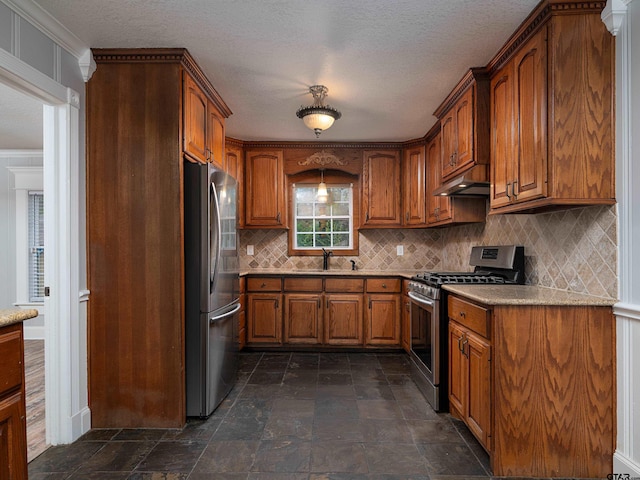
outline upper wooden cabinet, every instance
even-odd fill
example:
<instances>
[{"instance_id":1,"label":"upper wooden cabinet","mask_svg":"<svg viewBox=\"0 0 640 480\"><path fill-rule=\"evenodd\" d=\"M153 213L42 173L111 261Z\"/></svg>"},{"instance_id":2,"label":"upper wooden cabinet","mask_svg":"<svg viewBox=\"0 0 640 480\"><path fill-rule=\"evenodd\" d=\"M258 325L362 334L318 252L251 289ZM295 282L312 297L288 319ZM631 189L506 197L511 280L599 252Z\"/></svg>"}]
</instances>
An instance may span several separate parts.
<instances>
[{"instance_id":1,"label":"upper wooden cabinet","mask_svg":"<svg viewBox=\"0 0 640 480\"><path fill-rule=\"evenodd\" d=\"M413 227L426 226L426 200L425 196L426 182L426 170L425 145L417 145L404 150L403 154L402 171L403 211L404 209L403 225Z\"/></svg>"},{"instance_id":2,"label":"upper wooden cabinet","mask_svg":"<svg viewBox=\"0 0 640 480\"><path fill-rule=\"evenodd\" d=\"M436 227L464 223L482 222L486 220L486 202L485 198L465 197L455 197L434 195L435 190L440 187L441 177L441 148L440 144L441 132L432 136L431 132L427 135L428 141L426 149L427 173L426 203L427 207L427 226Z\"/></svg>"},{"instance_id":3,"label":"upper wooden cabinet","mask_svg":"<svg viewBox=\"0 0 640 480\"><path fill-rule=\"evenodd\" d=\"M283 150L247 150L246 155L245 178L245 227L274 228L285 228L287 224L287 213L285 196L283 162Z\"/></svg>"},{"instance_id":4,"label":"upper wooden cabinet","mask_svg":"<svg viewBox=\"0 0 640 480\"><path fill-rule=\"evenodd\" d=\"M441 134L441 169L442 181L446 181L467 171L477 165L488 165L489 161L488 124L489 113L488 109L489 99L489 77L485 68L472 68L462 79L436 111L434 115L440 120Z\"/></svg>"},{"instance_id":5,"label":"upper wooden cabinet","mask_svg":"<svg viewBox=\"0 0 640 480\"><path fill-rule=\"evenodd\" d=\"M184 152L195 160L205 163L210 162L222 169L224 165L224 117L215 105L206 95L195 80L185 71L184 76Z\"/></svg>"},{"instance_id":6,"label":"upper wooden cabinet","mask_svg":"<svg viewBox=\"0 0 640 480\"><path fill-rule=\"evenodd\" d=\"M225 157L224 170L237 181L237 190L236 194L237 202L237 227L240 228L244 227L245 223L245 213L244 206L245 202L244 185L244 155L242 147L234 143L233 139L225 139Z\"/></svg>"},{"instance_id":7,"label":"upper wooden cabinet","mask_svg":"<svg viewBox=\"0 0 640 480\"><path fill-rule=\"evenodd\" d=\"M400 154L398 150L381 150L377 151L363 151L363 175L362 182L363 188L361 206L361 227L399 227L402 223L401 198L400 190L401 178Z\"/></svg>"},{"instance_id":8,"label":"upper wooden cabinet","mask_svg":"<svg viewBox=\"0 0 640 480\"><path fill-rule=\"evenodd\" d=\"M587 204L613 204L615 199L613 140L613 79L614 71L613 38L601 21L598 5L582 2L566 2L571 8L545 9L544 1L499 53L491 64L491 213L534 212Z\"/></svg>"}]
</instances>

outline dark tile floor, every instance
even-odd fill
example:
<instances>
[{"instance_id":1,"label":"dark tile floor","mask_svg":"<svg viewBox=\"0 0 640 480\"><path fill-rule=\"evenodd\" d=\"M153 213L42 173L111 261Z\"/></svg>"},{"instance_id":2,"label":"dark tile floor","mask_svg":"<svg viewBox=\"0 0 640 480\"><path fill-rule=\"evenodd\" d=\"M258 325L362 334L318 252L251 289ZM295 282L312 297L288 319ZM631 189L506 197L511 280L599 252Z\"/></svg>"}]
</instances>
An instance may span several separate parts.
<instances>
[{"instance_id":1,"label":"dark tile floor","mask_svg":"<svg viewBox=\"0 0 640 480\"><path fill-rule=\"evenodd\" d=\"M404 480L489 478L488 456L463 425L449 415L433 412L410 378L408 357L403 354L339 353L305 354L301 353L242 353L237 386L207 421L190 420L183 430L93 430L71 445L52 447L29 464L30 480L63 479L262 480Z\"/></svg>"}]
</instances>

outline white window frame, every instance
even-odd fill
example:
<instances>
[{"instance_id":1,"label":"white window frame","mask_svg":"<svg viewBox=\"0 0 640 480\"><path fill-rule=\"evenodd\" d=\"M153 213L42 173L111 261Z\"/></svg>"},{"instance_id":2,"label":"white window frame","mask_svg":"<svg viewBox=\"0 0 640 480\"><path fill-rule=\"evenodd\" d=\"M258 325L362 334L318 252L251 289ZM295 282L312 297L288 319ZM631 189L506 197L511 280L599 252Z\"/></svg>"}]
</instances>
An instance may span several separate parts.
<instances>
[{"instance_id":1,"label":"white window frame","mask_svg":"<svg viewBox=\"0 0 640 480\"><path fill-rule=\"evenodd\" d=\"M21 308L37 309L40 315L44 315L44 302L30 302L29 275L29 216L28 212L29 204L29 193L36 191L43 192L43 166L26 166L24 167L7 167L9 171L13 173L15 178L15 207L16 263L16 300L14 305Z\"/></svg>"},{"instance_id":2,"label":"white window frame","mask_svg":"<svg viewBox=\"0 0 640 480\"><path fill-rule=\"evenodd\" d=\"M293 184L293 241L292 250L297 251L320 251L324 248L334 251L346 250L350 251L354 249L354 238L356 234L355 221L353 213L354 205L354 193L353 184L345 183L333 183L327 184L327 189L348 187L350 191L349 209L348 216L337 216L331 218L344 218L349 220L349 229L345 233L349 235L349 244L345 246L298 246L297 241L298 237L297 222L298 219L296 193L296 188L315 188L317 191L317 184L301 183ZM320 217L313 216L309 217L302 217L315 220Z\"/></svg>"}]
</instances>

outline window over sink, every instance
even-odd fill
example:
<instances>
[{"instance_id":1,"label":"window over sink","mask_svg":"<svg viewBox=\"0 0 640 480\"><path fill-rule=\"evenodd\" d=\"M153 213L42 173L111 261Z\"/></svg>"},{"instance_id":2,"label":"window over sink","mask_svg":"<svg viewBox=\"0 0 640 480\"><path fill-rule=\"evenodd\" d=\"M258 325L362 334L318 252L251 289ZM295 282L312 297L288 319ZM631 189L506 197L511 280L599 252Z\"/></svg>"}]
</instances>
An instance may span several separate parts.
<instances>
[{"instance_id":1,"label":"window over sink","mask_svg":"<svg viewBox=\"0 0 640 480\"><path fill-rule=\"evenodd\" d=\"M291 205L291 216L293 220L289 233L289 255L322 255L322 249L331 250L334 255L357 255L358 250L357 231L355 227L357 220L355 213L358 209L354 204L358 197L357 178L341 172L323 173L322 177L319 171L312 171L289 177ZM318 188L322 178L326 184L327 196L318 195Z\"/></svg>"}]
</instances>

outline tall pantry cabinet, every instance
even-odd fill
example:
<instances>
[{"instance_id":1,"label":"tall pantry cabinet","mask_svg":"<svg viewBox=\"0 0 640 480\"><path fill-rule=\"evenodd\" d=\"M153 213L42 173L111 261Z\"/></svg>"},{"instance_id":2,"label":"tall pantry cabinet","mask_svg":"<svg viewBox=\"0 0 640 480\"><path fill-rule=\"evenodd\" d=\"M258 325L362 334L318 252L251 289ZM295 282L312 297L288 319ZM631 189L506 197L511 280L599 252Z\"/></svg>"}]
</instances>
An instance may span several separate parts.
<instances>
[{"instance_id":1,"label":"tall pantry cabinet","mask_svg":"<svg viewBox=\"0 0 640 480\"><path fill-rule=\"evenodd\" d=\"M182 428L185 420L184 337L183 169L183 161L221 161L209 152L224 152L224 145L211 145L213 137L224 139L223 131L209 137L205 130L204 160L186 152L193 148L197 132L186 132L188 110L185 97L195 87L200 89L209 109L213 107L220 118L217 128L224 128L223 120L232 113L185 49L94 49L97 68L87 87L87 230L89 287L91 291L88 325L89 347L89 394L93 428Z\"/></svg>"}]
</instances>

